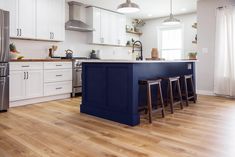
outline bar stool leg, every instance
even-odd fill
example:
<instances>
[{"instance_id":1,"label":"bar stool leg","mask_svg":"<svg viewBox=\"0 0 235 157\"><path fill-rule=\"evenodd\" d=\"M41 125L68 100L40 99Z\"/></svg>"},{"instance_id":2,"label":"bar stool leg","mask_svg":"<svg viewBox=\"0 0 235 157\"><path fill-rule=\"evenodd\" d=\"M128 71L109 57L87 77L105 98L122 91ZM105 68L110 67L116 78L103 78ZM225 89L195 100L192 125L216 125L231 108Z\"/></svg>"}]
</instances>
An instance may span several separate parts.
<instances>
[{"instance_id":1,"label":"bar stool leg","mask_svg":"<svg viewBox=\"0 0 235 157\"><path fill-rule=\"evenodd\" d=\"M188 95L189 97L188 93L187 80L184 76L184 80L185 90L185 95L186 99L185 97L186 101L186 106L189 106Z\"/></svg>"},{"instance_id":2,"label":"bar stool leg","mask_svg":"<svg viewBox=\"0 0 235 157\"><path fill-rule=\"evenodd\" d=\"M192 76L190 79L191 84L194 97L193 99L195 104L196 102L196 92L194 86Z\"/></svg>"},{"instance_id":3,"label":"bar stool leg","mask_svg":"<svg viewBox=\"0 0 235 157\"><path fill-rule=\"evenodd\" d=\"M158 86L159 88L159 92L161 104L162 110L162 116L164 119L165 115L165 107L162 94L161 84L160 82Z\"/></svg>"},{"instance_id":4,"label":"bar stool leg","mask_svg":"<svg viewBox=\"0 0 235 157\"><path fill-rule=\"evenodd\" d=\"M173 94L172 87L172 83L170 80L168 84L169 84L169 86L170 98L170 102L171 114L175 113L174 112L174 110L173 103L174 105L174 101L173 97L174 99Z\"/></svg>"},{"instance_id":5,"label":"bar stool leg","mask_svg":"<svg viewBox=\"0 0 235 157\"><path fill-rule=\"evenodd\" d=\"M147 85L147 93L148 107L149 123L152 123L152 104L151 99L152 101L151 96L151 87L149 83Z\"/></svg>"},{"instance_id":6,"label":"bar stool leg","mask_svg":"<svg viewBox=\"0 0 235 157\"><path fill-rule=\"evenodd\" d=\"M181 91L180 86L179 80L177 80L177 87L180 100L180 106L182 110L183 108L183 104Z\"/></svg>"}]
</instances>

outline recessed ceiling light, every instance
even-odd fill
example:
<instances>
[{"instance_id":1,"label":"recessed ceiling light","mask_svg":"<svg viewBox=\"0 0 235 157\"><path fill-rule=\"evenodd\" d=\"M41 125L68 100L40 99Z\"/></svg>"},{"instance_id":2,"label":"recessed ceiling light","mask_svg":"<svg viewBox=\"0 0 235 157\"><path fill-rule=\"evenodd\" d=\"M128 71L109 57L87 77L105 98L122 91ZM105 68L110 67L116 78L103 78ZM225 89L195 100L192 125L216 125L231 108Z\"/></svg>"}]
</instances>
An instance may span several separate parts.
<instances>
[{"instance_id":1,"label":"recessed ceiling light","mask_svg":"<svg viewBox=\"0 0 235 157\"><path fill-rule=\"evenodd\" d=\"M152 14L148 14L148 17L152 17L153 15Z\"/></svg>"}]
</instances>

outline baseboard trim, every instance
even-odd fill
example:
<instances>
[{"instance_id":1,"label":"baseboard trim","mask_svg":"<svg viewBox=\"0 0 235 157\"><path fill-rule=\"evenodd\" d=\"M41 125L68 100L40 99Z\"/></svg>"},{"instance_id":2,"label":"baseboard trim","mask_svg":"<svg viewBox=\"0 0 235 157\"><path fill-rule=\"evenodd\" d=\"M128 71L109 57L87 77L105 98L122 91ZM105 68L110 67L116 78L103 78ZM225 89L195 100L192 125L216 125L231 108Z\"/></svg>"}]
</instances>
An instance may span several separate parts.
<instances>
[{"instance_id":1,"label":"baseboard trim","mask_svg":"<svg viewBox=\"0 0 235 157\"><path fill-rule=\"evenodd\" d=\"M215 96L214 92L212 91L201 90L197 90L197 94L202 95Z\"/></svg>"},{"instance_id":2,"label":"baseboard trim","mask_svg":"<svg viewBox=\"0 0 235 157\"><path fill-rule=\"evenodd\" d=\"M44 102L56 100L69 98L72 96L69 94L64 94L62 95L58 95L45 97L37 98L29 99L25 100L15 101L10 102L10 107L15 107L27 105L39 103Z\"/></svg>"}]
</instances>

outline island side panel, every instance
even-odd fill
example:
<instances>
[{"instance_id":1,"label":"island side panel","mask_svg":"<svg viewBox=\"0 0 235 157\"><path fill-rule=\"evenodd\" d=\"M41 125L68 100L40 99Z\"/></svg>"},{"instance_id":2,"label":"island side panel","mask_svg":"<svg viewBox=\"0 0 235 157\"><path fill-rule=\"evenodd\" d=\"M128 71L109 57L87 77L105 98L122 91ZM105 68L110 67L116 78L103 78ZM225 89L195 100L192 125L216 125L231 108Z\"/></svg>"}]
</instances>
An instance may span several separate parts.
<instances>
[{"instance_id":1,"label":"island side panel","mask_svg":"<svg viewBox=\"0 0 235 157\"><path fill-rule=\"evenodd\" d=\"M139 106L133 103L133 99L132 95L133 91L133 64L123 64L101 63L83 63L83 96L81 108L81 112L103 118L115 121L121 123L133 126L139 124L139 115L136 108Z\"/></svg>"}]
</instances>

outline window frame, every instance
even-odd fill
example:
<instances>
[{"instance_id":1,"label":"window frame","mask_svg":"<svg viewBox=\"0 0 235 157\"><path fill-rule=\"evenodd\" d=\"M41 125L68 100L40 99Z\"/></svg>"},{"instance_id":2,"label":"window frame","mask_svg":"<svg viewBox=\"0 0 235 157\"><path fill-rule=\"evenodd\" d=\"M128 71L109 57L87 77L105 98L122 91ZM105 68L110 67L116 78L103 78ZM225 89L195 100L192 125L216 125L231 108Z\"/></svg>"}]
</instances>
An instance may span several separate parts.
<instances>
[{"instance_id":1,"label":"window frame","mask_svg":"<svg viewBox=\"0 0 235 157\"><path fill-rule=\"evenodd\" d=\"M161 26L157 27L157 40L158 38L157 42L160 54L161 59L162 57L162 30L168 30L181 29L182 37L182 43L181 47L183 48L179 49L163 49L166 50L179 50L183 51L181 53L181 59L184 59L185 54L184 45L184 25L182 24L178 24L180 25L166 26Z\"/></svg>"}]
</instances>

